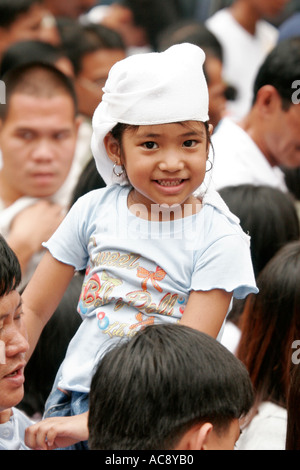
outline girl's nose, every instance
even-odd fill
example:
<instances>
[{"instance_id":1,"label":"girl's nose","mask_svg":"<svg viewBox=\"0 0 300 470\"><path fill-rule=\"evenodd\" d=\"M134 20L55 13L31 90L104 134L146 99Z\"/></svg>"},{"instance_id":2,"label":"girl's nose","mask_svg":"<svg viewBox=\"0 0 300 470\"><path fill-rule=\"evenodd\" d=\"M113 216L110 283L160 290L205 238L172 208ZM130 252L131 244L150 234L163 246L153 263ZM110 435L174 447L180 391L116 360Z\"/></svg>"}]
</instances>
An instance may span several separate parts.
<instances>
[{"instance_id":1,"label":"girl's nose","mask_svg":"<svg viewBox=\"0 0 300 470\"><path fill-rule=\"evenodd\" d=\"M177 172L178 171L182 170L184 167L184 163L181 158L180 156L173 152L168 152L170 153L165 154L159 164L159 167L161 171Z\"/></svg>"}]
</instances>

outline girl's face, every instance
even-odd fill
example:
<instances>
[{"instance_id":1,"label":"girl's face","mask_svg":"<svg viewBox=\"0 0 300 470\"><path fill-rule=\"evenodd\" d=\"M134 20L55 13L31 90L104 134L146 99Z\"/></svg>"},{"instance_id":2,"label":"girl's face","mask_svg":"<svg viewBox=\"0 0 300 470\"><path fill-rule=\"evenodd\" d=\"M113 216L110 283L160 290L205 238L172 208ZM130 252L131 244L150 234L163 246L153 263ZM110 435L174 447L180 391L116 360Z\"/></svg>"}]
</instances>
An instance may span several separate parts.
<instances>
[{"instance_id":1,"label":"girl's face","mask_svg":"<svg viewBox=\"0 0 300 470\"><path fill-rule=\"evenodd\" d=\"M113 161L124 166L129 180L133 188L128 205L135 204L141 204L147 208L149 216L152 204L163 205L167 207L180 205L183 210L185 204L196 204L193 192L202 184L205 174L209 145L205 126L202 122L187 121L189 122L140 126L134 129L128 129L123 133L121 146L117 146L118 159L115 152L108 153Z\"/></svg>"}]
</instances>

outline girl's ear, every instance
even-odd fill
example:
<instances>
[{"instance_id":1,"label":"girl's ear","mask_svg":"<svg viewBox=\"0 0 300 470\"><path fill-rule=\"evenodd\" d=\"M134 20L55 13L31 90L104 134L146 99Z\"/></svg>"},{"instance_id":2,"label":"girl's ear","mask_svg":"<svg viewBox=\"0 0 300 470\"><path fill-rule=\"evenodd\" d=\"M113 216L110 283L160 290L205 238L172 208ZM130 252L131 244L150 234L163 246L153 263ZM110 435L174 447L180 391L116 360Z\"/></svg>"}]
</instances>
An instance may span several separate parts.
<instances>
[{"instance_id":1,"label":"girl's ear","mask_svg":"<svg viewBox=\"0 0 300 470\"><path fill-rule=\"evenodd\" d=\"M108 155L111 160L118 165L118 166L122 164L121 161L121 155L120 146L119 142L115 139L111 133L109 133L105 136L104 140L104 144Z\"/></svg>"}]
</instances>

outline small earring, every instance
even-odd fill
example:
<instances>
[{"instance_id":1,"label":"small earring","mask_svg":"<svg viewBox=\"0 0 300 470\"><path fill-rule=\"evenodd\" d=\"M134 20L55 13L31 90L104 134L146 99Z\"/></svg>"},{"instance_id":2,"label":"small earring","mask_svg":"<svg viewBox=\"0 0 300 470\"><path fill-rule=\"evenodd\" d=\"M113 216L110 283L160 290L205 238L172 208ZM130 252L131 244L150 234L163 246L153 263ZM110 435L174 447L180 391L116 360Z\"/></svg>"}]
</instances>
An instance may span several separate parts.
<instances>
[{"instance_id":1,"label":"small earring","mask_svg":"<svg viewBox=\"0 0 300 470\"><path fill-rule=\"evenodd\" d=\"M116 171L117 163L115 162L113 166L113 171L114 175L118 177L122 176L124 172L124 168L122 166L122 170L123 171L119 172Z\"/></svg>"},{"instance_id":2,"label":"small earring","mask_svg":"<svg viewBox=\"0 0 300 470\"><path fill-rule=\"evenodd\" d=\"M213 165L211 161L210 160L206 160L210 163L210 168L205 171L208 172L212 169L212 167Z\"/></svg>"}]
</instances>

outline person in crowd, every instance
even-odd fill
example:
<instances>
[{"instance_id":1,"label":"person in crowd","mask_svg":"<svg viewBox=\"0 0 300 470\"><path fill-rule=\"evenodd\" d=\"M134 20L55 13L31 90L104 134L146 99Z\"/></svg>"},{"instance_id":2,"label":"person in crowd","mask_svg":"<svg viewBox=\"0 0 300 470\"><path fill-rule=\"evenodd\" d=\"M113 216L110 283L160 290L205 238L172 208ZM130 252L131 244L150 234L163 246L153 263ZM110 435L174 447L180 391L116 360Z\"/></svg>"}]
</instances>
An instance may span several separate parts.
<instances>
[{"instance_id":1,"label":"person in crowd","mask_svg":"<svg viewBox=\"0 0 300 470\"><path fill-rule=\"evenodd\" d=\"M15 254L8 245L4 238L0 234L0 450L23 450L27 449L24 440L25 429L33 422L20 411L16 407L23 397L24 391L24 369L26 364L25 355L29 347L23 315L21 299L18 289L21 279L21 269L17 258Z\"/></svg>"},{"instance_id":2,"label":"person in crowd","mask_svg":"<svg viewBox=\"0 0 300 470\"><path fill-rule=\"evenodd\" d=\"M76 97L72 81L55 67L48 64L28 64L13 69L5 76L6 84L6 105L0 107L1 116L0 143L3 164L0 173L0 231L19 258L23 275L22 286L27 283L42 253L42 244L53 232L62 220L69 203L70 193L64 198L64 186L72 164L76 142L79 123L76 108Z\"/></svg>"},{"instance_id":3,"label":"person in crowd","mask_svg":"<svg viewBox=\"0 0 300 470\"><path fill-rule=\"evenodd\" d=\"M63 18L58 21L58 26L62 40L64 51L71 62L74 70L74 84L77 98L79 114L82 122L79 129L75 161L79 163L80 173L92 158L90 145L92 133L92 129L91 122L93 114L103 93L102 90L108 75L110 69L114 63L124 58L126 54L124 44L119 34L115 31L102 25L96 24L91 24L83 25L72 19Z\"/></svg>"},{"instance_id":4,"label":"person in crowd","mask_svg":"<svg viewBox=\"0 0 300 470\"><path fill-rule=\"evenodd\" d=\"M45 418L28 432L30 447L45 447L45 437L49 449L57 446L64 422L66 427L75 420L78 438L78 420L85 419L84 438L87 434L87 422L89 387L94 367L105 350L121 336L130 336L147 324L177 322L201 330L215 338L219 337L232 297L245 298L250 292L257 293L251 260L248 236L243 232L236 217L230 212L218 193L202 185L207 168L211 127L208 123L208 90L203 71L204 53L199 47L191 44L179 44L161 53L136 54L116 63L112 68L104 89L105 93L93 117L92 149L98 170L107 186L87 194L74 204L57 231L44 246L48 250L23 294L23 306L26 315L31 351L34 349L42 328L52 315L75 272L85 269L86 273L78 308L84 320L70 344L64 361L57 376L56 386L46 405ZM54 417L52 405L62 399L64 404L59 413L64 419ZM86 439L81 439L77 446L87 448ZM59 419L58 429L52 423ZM47 289L47 300L42 294Z\"/></svg>"},{"instance_id":5,"label":"person in crowd","mask_svg":"<svg viewBox=\"0 0 300 470\"><path fill-rule=\"evenodd\" d=\"M43 415L46 401L52 389L56 374L65 356L70 341L76 332L81 323L81 317L76 313L78 300L81 290L83 279L83 273L78 273L72 280L54 314L43 330L36 347L25 368L24 396L17 407L20 410L34 422L39 421Z\"/></svg>"},{"instance_id":6,"label":"person in crowd","mask_svg":"<svg viewBox=\"0 0 300 470\"><path fill-rule=\"evenodd\" d=\"M22 40L34 39L49 42L54 45L60 45L60 37L54 19L48 10L46 10L42 3L42 0L1 0L0 5L0 59L5 50L13 43Z\"/></svg>"},{"instance_id":7,"label":"person in crowd","mask_svg":"<svg viewBox=\"0 0 300 470\"><path fill-rule=\"evenodd\" d=\"M2 79L12 68L32 62L44 62L54 65L66 75L73 79L74 75L74 70L73 65L70 60L60 46L55 46L44 41L37 40L31 39L33 40L27 40L17 41L7 48L3 54L0 64L0 75Z\"/></svg>"},{"instance_id":8,"label":"person in crowd","mask_svg":"<svg viewBox=\"0 0 300 470\"><path fill-rule=\"evenodd\" d=\"M292 358L294 343L300 336L299 320L300 316L299 290L300 274L300 241L289 243L279 250L259 275L257 281L259 292L256 297L249 296L242 317L241 328L242 332L240 343L237 350L237 356L245 365L249 373L255 392L255 403L244 424L242 434L237 443L237 450L284 450L286 440L287 418L287 403L291 372L294 366Z\"/></svg>"},{"instance_id":9,"label":"person in crowd","mask_svg":"<svg viewBox=\"0 0 300 470\"><path fill-rule=\"evenodd\" d=\"M99 24L92 24L82 25L75 21L71 20L61 20L58 24L62 40L63 47L65 52L73 66L75 78L75 87L77 95L79 113L90 122L101 97L102 93L102 89L105 84L111 67L118 61L124 59L126 55L125 46L121 37L116 31Z\"/></svg>"},{"instance_id":10,"label":"person in crowd","mask_svg":"<svg viewBox=\"0 0 300 470\"><path fill-rule=\"evenodd\" d=\"M292 39L280 42L267 57L260 68L255 81L254 90L253 106L245 118L238 123L228 118L223 119L212 138L214 153L214 166L212 176L216 189L228 186L244 184L269 185L286 192L287 188L284 174L280 167L291 168L300 167L300 136L299 132L300 118L300 107L292 99L293 92L292 83L300 77L300 38L292 38Z\"/></svg>"},{"instance_id":11,"label":"person in crowd","mask_svg":"<svg viewBox=\"0 0 300 470\"><path fill-rule=\"evenodd\" d=\"M145 27L136 24L133 12L131 9L119 2L113 2L109 5L98 5L84 16L84 23L100 24L109 28L117 32L121 36L126 48L126 54L130 55L137 52L149 52L151 48Z\"/></svg>"},{"instance_id":12,"label":"person in crowd","mask_svg":"<svg viewBox=\"0 0 300 470\"><path fill-rule=\"evenodd\" d=\"M214 131L221 120L224 116L226 111L226 105L227 99L230 99L233 93L233 89L226 84L223 78L223 52L221 44L214 34L209 31L203 24L197 21L189 20L184 20L173 24L167 28L159 35L158 42L158 50L163 51L175 44L185 43L185 42L197 45L203 49L206 55L206 59L204 65L204 71L208 86L209 98L209 111L210 123L213 125Z\"/></svg>"},{"instance_id":13,"label":"person in crowd","mask_svg":"<svg viewBox=\"0 0 300 470\"><path fill-rule=\"evenodd\" d=\"M289 0L280 0L275 2L271 0L234 0L227 8L223 8L219 10L207 19L205 23L208 28L214 33L221 43L224 51L224 77L225 81L231 84L237 91L236 100L228 102L228 112L230 117L239 120L243 118L249 111L251 106L253 85L258 69L268 53L271 51L276 44L278 36L278 32L277 28L264 19L275 17L282 12Z\"/></svg>"},{"instance_id":14,"label":"person in crowd","mask_svg":"<svg viewBox=\"0 0 300 470\"><path fill-rule=\"evenodd\" d=\"M225 187L220 190L220 194L232 213L233 213L239 218L241 226L245 233L249 234L251 238L250 250L254 273L256 278L273 256L286 244L300 239L300 232L298 215L293 197L289 194L269 186L258 186L245 184L244 185ZM232 308L227 317L224 332L222 338L222 343L228 347L230 351L235 352L240 338L240 320L244 305L244 300L240 299L234 299Z\"/></svg>"},{"instance_id":15,"label":"person in crowd","mask_svg":"<svg viewBox=\"0 0 300 470\"><path fill-rule=\"evenodd\" d=\"M97 367L91 383L89 420L88 421L90 450L232 450L240 434L239 420L245 416L251 408L254 395L251 382L246 368L229 351L213 338L197 330L179 324L166 324L146 327L129 341L121 341L118 345L107 352Z\"/></svg>"}]
</instances>

